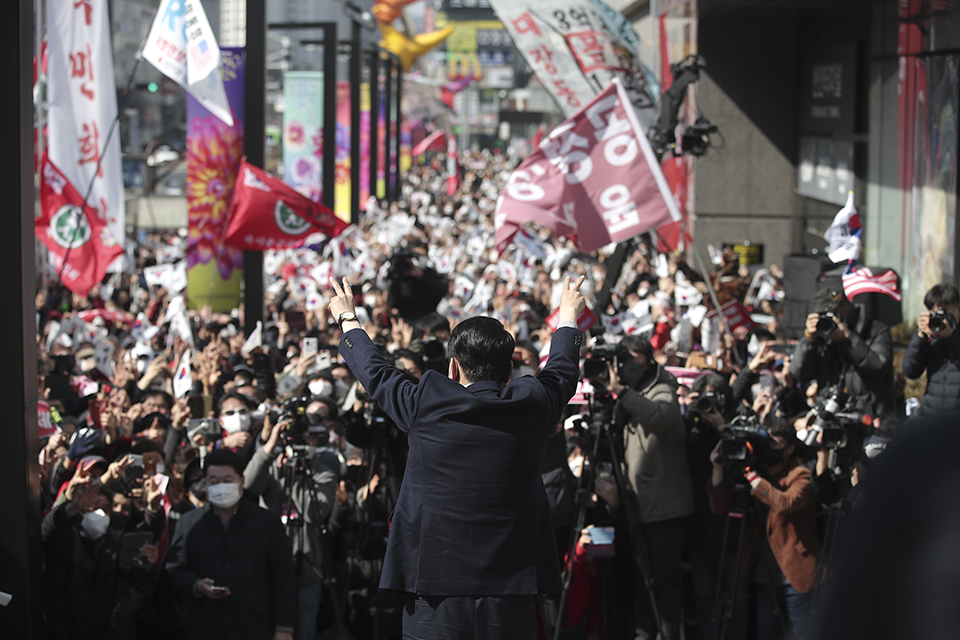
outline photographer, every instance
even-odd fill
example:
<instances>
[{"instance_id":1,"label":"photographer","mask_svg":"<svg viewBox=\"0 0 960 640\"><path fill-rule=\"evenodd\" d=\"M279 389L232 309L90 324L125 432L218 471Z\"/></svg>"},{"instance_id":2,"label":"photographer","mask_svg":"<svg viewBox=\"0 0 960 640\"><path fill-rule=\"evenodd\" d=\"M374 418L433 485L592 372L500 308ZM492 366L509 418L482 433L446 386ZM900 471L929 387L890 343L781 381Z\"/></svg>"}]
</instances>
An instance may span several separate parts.
<instances>
[{"instance_id":1,"label":"photographer","mask_svg":"<svg viewBox=\"0 0 960 640\"><path fill-rule=\"evenodd\" d=\"M694 500L686 449L686 432L676 393L678 383L672 375L654 361L652 348L648 340L632 335L622 339L618 348L619 372L610 363L608 390L619 397L614 419L615 427L624 428L624 447L628 478L637 495L642 533L648 548L658 607L667 639L678 636L681 608L680 562L683 550L685 518L694 511ZM657 634L651 620L638 619L639 625L652 637Z\"/></svg>"},{"instance_id":2,"label":"photographer","mask_svg":"<svg viewBox=\"0 0 960 640\"><path fill-rule=\"evenodd\" d=\"M927 373L927 387L921 402L921 411L925 416L932 417L960 412L960 337L956 331L960 310L960 293L952 284L944 283L933 286L925 295L924 304L927 310L920 315L916 332L912 337L903 360L902 371L907 378L916 379Z\"/></svg>"},{"instance_id":3,"label":"photographer","mask_svg":"<svg viewBox=\"0 0 960 640\"><path fill-rule=\"evenodd\" d=\"M306 440L304 433L283 434L291 425L290 419L284 419L271 428L268 440L254 454L244 471L244 484L250 492L260 496L260 505L279 516L284 521L293 552L295 575L298 586L298 637L312 638L316 637L317 616L321 600L324 558L321 542L325 522L331 510L338 482L338 471L329 468L299 440Z\"/></svg>"},{"instance_id":4,"label":"photographer","mask_svg":"<svg viewBox=\"0 0 960 640\"><path fill-rule=\"evenodd\" d=\"M757 452L754 460L732 465L726 471L721 458L721 443L717 444L711 456L713 471L711 483L708 489L711 508L717 515L725 515L734 503L733 485L748 483L755 515L765 538L756 540L755 527L744 521L742 561L740 569L740 588L746 587L751 582L770 587L759 589L757 609L757 640L771 640L780 637L781 627L775 611L774 596L781 604L780 609L785 616L790 638L801 640L804 636L820 553L820 546L816 533L816 509L811 482L811 473L794 455L798 443L794 428L783 419L771 417L764 423L770 439L756 439L752 446Z\"/></svg>"},{"instance_id":5,"label":"photographer","mask_svg":"<svg viewBox=\"0 0 960 640\"><path fill-rule=\"evenodd\" d=\"M825 398L830 388L839 386L852 401L853 408L877 415L888 413L894 409L892 341L888 327L874 319L863 317L844 295L841 287L822 287L815 298L815 307L818 311L807 316L804 335L796 349L791 369L799 379L802 388L806 388L816 380L821 398Z\"/></svg>"}]
</instances>

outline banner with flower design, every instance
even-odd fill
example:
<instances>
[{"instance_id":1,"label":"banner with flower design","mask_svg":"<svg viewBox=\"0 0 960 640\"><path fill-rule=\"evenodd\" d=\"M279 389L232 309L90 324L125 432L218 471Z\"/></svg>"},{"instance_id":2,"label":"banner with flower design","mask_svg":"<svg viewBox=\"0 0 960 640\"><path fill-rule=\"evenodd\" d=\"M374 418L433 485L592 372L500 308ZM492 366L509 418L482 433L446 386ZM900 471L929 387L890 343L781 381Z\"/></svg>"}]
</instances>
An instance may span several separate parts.
<instances>
[{"instance_id":1,"label":"banner with flower design","mask_svg":"<svg viewBox=\"0 0 960 640\"><path fill-rule=\"evenodd\" d=\"M283 144L284 182L315 202L322 202L322 159L323 89L323 72L309 71L289 71L284 73L283 85L284 101L283 126Z\"/></svg>"},{"instance_id":2,"label":"banner with flower design","mask_svg":"<svg viewBox=\"0 0 960 640\"><path fill-rule=\"evenodd\" d=\"M208 303L214 311L229 312L239 305L242 276L243 252L239 249L225 246L224 239L231 201L243 153L244 89L244 48L221 47L223 83L234 122L230 127L212 114L191 96L187 95L187 178L188 246L187 253L189 306L192 310Z\"/></svg>"}]
</instances>

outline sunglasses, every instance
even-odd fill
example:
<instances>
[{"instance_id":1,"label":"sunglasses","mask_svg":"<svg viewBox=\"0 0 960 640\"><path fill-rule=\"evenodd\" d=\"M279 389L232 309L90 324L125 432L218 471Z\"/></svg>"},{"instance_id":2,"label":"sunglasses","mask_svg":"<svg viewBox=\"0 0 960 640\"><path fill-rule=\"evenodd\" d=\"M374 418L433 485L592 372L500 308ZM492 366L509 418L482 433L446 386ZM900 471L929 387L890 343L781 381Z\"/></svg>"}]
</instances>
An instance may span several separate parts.
<instances>
[{"instance_id":1,"label":"sunglasses","mask_svg":"<svg viewBox=\"0 0 960 640\"><path fill-rule=\"evenodd\" d=\"M236 414L241 415L246 415L250 412L246 409L236 409L234 410L230 410L222 411L220 415L227 416L231 416Z\"/></svg>"}]
</instances>

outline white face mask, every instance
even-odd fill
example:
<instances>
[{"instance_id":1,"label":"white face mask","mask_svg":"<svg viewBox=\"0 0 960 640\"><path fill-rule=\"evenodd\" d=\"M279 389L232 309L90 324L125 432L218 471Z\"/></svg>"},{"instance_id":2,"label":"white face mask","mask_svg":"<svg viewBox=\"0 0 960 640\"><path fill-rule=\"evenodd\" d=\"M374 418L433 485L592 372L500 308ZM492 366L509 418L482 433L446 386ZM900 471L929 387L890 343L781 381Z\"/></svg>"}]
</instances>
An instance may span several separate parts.
<instances>
[{"instance_id":1,"label":"white face mask","mask_svg":"<svg viewBox=\"0 0 960 640\"><path fill-rule=\"evenodd\" d=\"M85 534L92 540L96 540L102 537L109 528L110 518L101 508L95 511L86 513L82 516L81 526Z\"/></svg>"},{"instance_id":2,"label":"white face mask","mask_svg":"<svg viewBox=\"0 0 960 640\"><path fill-rule=\"evenodd\" d=\"M239 502L241 496L240 483L220 483L220 484L208 486L207 491L208 501L215 506L221 508L231 508Z\"/></svg>"},{"instance_id":3,"label":"white face mask","mask_svg":"<svg viewBox=\"0 0 960 640\"><path fill-rule=\"evenodd\" d=\"M318 379L310 382L308 386L310 393L314 396L322 397L326 398L331 396L334 390L333 386L329 381L322 379Z\"/></svg>"},{"instance_id":4,"label":"white face mask","mask_svg":"<svg viewBox=\"0 0 960 640\"><path fill-rule=\"evenodd\" d=\"M239 414L235 413L231 415L225 415L221 417L223 428L229 434L235 433L248 430L251 422L251 416L248 414Z\"/></svg>"}]
</instances>

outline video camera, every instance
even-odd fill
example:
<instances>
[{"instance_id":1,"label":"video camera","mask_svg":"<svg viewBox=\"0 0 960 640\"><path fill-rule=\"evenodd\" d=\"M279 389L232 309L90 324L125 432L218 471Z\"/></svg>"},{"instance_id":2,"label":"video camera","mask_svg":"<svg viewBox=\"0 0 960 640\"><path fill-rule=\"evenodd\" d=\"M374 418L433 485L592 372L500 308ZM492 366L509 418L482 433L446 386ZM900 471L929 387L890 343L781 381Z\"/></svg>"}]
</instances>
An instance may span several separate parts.
<instances>
[{"instance_id":1,"label":"video camera","mask_svg":"<svg viewBox=\"0 0 960 640\"><path fill-rule=\"evenodd\" d=\"M826 400L818 405L814 410L814 419L808 430L804 443L808 446L816 446L817 435L822 432L822 447L828 449L844 449L850 445L850 434L856 435L858 441L862 441L871 429L873 422L871 416L858 411L840 411L841 407L845 405L847 401L845 394L837 387L831 387L828 391Z\"/></svg>"},{"instance_id":2,"label":"video camera","mask_svg":"<svg viewBox=\"0 0 960 640\"><path fill-rule=\"evenodd\" d=\"M271 423L275 424L284 420L290 420L290 425L280 433L283 444L296 446L305 445L311 422L310 417L306 411L311 399L305 396L295 396L290 398L270 412Z\"/></svg>"},{"instance_id":3,"label":"video camera","mask_svg":"<svg viewBox=\"0 0 960 640\"><path fill-rule=\"evenodd\" d=\"M726 429L721 432L721 443L718 455L718 461L725 464L730 462L741 463L745 466L753 466L753 460L760 447L765 446L769 438L767 430L760 426L759 417L754 415L749 417L739 416L733 419Z\"/></svg>"},{"instance_id":4,"label":"video camera","mask_svg":"<svg viewBox=\"0 0 960 640\"><path fill-rule=\"evenodd\" d=\"M592 383L597 382L604 384L609 382L609 375L608 364L612 366L614 370L619 372L623 358L623 349L617 345L599 344L589 350L584 361L582 371L582 377Z\"/></svg>"},{"instance_id":5,"label":"video camera","mask_svg":"<svg viewBox=\"0 0 960 640\"><path fill-rule=\"evenodd\" d=\"M942 331L949 326L951 330L956 330L956 321L952 314L951 314L944 309L939 309L936 311L931 313L929 317L928 325L931 332L938 333Z\"/></svg>"}]
</instances>

